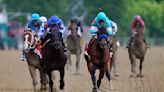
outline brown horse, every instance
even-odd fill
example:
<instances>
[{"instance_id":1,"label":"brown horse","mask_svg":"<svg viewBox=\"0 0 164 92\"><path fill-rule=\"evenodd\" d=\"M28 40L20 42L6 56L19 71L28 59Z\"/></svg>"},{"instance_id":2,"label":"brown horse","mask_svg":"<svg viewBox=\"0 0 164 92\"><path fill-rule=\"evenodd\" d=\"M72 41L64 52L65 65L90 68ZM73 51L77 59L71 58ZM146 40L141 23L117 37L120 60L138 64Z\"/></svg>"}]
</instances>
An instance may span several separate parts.
<instances>
[{"instance_id":1,"label":"brown horse","mask_svg":"<svg viewBox=\"0 0 164 92\"><path fill-rule=\"evenodd\" d=\"M71 69L72 64L71 55L72 54L76 55L76 74L78 74L80 69L80 57L82 50L82 46L81 42L82 38L81 38L79 34L78 36L78 31L82 31L80 29L77 25L77 23L74 23L76 22L72 20L71 23L69 30L70 32L71 30L71 34L69 35L68 36L66 42L67 43L68 55L67 68L70 69Z\"/></svg>"},{"instance_id":2,"label":"brown horse","mask_svg":"<svg viewBox=\"0 0 164 92\"><path fill-rule=\"evenodd\" d=\"M147 45L144 40L144 37L143 32L140 31L140 29L136 29L138 30L136 35L133 37L131 37L131 41L130 45L128 49L129 56L131 63L131 70L133 74L135 74L136 77L140 77L144 76L142 74L142 66L144 59L147 49ZM138 75L136 76L136 59L139 59L140 60L140 64L139 67L140 71Z\"/></svg>"},{"instance_id":3,"label":"brown horse","mask_svg":"<svg viewBox=\"0 0 164 92\"><path fill-rule=\"evenodd\" d=\"M43 65L41 60L37 54L33 52L35 51L34 50L36 43L35 37L33 35L32 31L29 29L25 29L24 32L24 37L23 35L24 42L24 46L23 51L27 59L27 64L28 62L29 69L32 79L34 88L34 92L37 90L36 87L36 86L38 83L36 77L36 69L38 69L40 73L41 83L41 90L45 90L46 88L47 81L44 70L43 71L43 66L41 65Z\"/></svg>"},{"instance_id":4,"label":"brown horse","mask_svg":"<svg viewBox=\"0 0 164 92\"><path fill-rule=\"evenodd\" d=\"M48 75L49 79L49 84L51 92L53 92L53 84L52 75L52 71L57 70L59 71L60 75L60 89L63 90L65 85L64 78L65 74L65 70L64 70L66 62L66 56L64 54L64 47L62 45L61 36L61 32L60 34L59 30L51 30L51 34L46 34L48 35L47 36L49 35L50 38L48 39L50 39L44 47L43 50L43 61L45 66L45 70Z\"/></svg>"},{"instance_id":5,"label":"brown horse","mask_svg":"<svg viewBox=\"0 0 164 92\"><path fill-rule=\"evenodd\" d=\"M105 72L106 74L106 76L110 84L111 89L113 89L111 80L110 75L110 66L111 60L110 55L109 46L107 41L108 37L106 34L99 34L98 39L97 39L93 42L89 55L90 55L90 59L87 55L84 55L85 58L87 62L88 72L89 70L92 79L93 87L93 92L97 92L97 86L99 89L101 82L101 81L104 75ZM97 82L96 84L96 80L95 73L96 69L99 69L100 72L99 77Z\"/></svg>"}]
</instances>

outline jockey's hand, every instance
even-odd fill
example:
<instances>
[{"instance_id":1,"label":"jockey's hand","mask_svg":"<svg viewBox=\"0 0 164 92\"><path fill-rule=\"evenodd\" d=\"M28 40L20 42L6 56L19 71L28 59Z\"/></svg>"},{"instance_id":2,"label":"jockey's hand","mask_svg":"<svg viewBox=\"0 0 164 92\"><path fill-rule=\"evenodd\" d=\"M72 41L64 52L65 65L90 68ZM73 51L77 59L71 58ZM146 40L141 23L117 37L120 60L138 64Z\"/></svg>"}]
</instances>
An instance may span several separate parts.
<instances>
[{"instance_id":1,"label":"jockey's hand","mask_svg":"<svg viewBox=\"0 0 164 92\"><path fill-rule=\"evenodd\" d=\"M134 37L137 33L135 30L133 33L132 31L132 36Z\"/></svg>"},{"instance_id":2,"label":"jockey's hand","mask_svg":"<svg viewBox=\"0 0 164 92\"><path fill-rule=\"evenodd\" d=\"M93 38L96 39L98 38L98 35L95 34L94 36L93 34Z\"/></svg>"},{"instance_id":3,"label":"jockey's hand","mask_svg":"<svg viewBox=\"0 0 164 92\"><path fill-rule=\"evenodd\" d=\"M136 30L134 33L135 34L137 34Z\"/></svg>"}]
</instances>

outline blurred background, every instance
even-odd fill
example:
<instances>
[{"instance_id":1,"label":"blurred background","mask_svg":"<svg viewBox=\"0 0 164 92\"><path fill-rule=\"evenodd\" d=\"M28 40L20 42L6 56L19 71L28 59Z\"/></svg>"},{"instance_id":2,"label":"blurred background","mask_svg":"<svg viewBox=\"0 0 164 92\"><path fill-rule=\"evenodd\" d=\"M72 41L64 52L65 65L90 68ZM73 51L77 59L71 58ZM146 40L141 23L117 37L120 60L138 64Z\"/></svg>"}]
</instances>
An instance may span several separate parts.
<instances>
[{"instance_id":1,"label":"blurred background","mask_svg":"<svg viewBox=\"0 0 164 92\"><path fill-rule=\"evenodd\" d=\"M66 27L68 23L71 18L77 18L82 22L85 27L86 28L84 33L89 31L88 28L90 26L91 22L99 11L101 10L105 12L109 18L110 19L116 22L118 26L118 35L120 39L120 42L122 46L126 45L128 40L130 36L130 23L134 16L138 14L142 16L142 17L145 22L145 35L146 39L150 45L155 46L160 46L164 45L164 1L162 0L109 0L0 0L0 49L12 49L10 48L18 49L22 48L21 42L21 37L22 31L26 25L28 21L31 14L35 12L39 13L41 16L45 16L49 19L52 15L56 15L63 19Z\"/></svg>"}]
</instances>

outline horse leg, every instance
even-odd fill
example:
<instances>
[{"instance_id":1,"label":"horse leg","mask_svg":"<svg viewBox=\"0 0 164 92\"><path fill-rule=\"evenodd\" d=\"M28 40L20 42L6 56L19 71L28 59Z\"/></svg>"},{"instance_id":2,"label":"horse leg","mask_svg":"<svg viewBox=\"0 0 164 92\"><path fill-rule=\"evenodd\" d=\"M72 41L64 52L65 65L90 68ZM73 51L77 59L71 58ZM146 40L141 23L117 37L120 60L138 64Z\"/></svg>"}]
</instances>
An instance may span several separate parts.
<instances>
[{"instance_id":1,"label":"horse leg","mask_svg":"<svg viewBox=\"0 0 164 92\"><path fill-rule=\"evenodd\" d=\"M76 73L77 75L80 70L80 51L78 50L76 54Z\"/></svg>"},{"instance_id":2,"label":"horse leg","mask_svg":"<svg viewBox=\"0 0 164 92\"><path fill-rule=\"evenodd\" d=\"M49 79L49 81L50 91L53 92L53 84L52 75L51 71L49 71L47 72Z\"/></svg>"},{"instance_id":3,"label":"horse leg","mask_svg":"<svg viewBox=\"0 0 164 92\"><path fill-rule=\"evenodd\" d=\"M116 65L116 53L113 53L112 59L111 60L112 64L111 65L112 67L110 69L113 67L114 75L115 76L119 76L117 72Z\"/></svg>"},{"instance_id":4,"label":"horse leg","mask_svg":"<svg viewBox=\"0 0 164 92\"><path fill-rule=\"evenodd\" d=\"M90 71L92 82L94 87L93 88L93 92L97 92L96 83L96 79L95 74L96 70L91 70L93 71Z\"/></svg>"},{"instance_id":5,"label":"horse leg","mask_svg":"<svg viewBox=\"0 0 164 92\"><path fill-rule=\"evenodd\" d=\"M38 84L36 76L36 68L34 66L28 65L29 66L29 70L32 78L34 88L34 92L38 91L37 90L36 85Z\"/></svg>"},{"instance_id":6,"label":"horse leg","mask_svg":"<svg viewBox=\"0 0 164 92\"><path fill-rule=\"evenodd\" d=\"M143 57L141 60L140 58L140 67L139 65L140 72L138 76L139 77L143 77L142 72L142 66L144 59Z\"/></svg>"},{"instance_id":7,"label":"horse leg","mask_svg":"<svg viewBox=\"0 0 164 92\"><path fill-rule=\"evenodd\" d=\"M42 69L44 68L40 68L39 70L40 74L41 84L41 90L46 90L46 85L48 82L48 78L47 80L46 72Z\"/></svg>"},{"instance_id":8,"label":"horse leg","mask_svg":"<svg viewBox=\"0 0 164 92\"><path fill-rule=\"evenodd\" d=\"M87 63L88 69L90 73L93 85L93 90L91 91L96 92L97 92L96 81L95 73L96 71L96 67L95 69L92 63L88 63L88 65Z\"/></svg>"},{"instance_id":9,"label":"horse leg","mask_svg":"<svg viewBox=\"0 0 164 92\"><path fill-rule=\"evenodd\" d=\"M110 89L114 89L112 84L110 72L110 62L108 62L105 64L106 76L108 80L110 85Z\"/></svg>"},{"instance_id":10,"label":"horse leg","mask_svg":"<svg viewBox=\"0 0 164 92\"><path fill-rule=\"evenodd\" d=\"M65 73L64 68L59 71L60 73L60 89L63 90L65 85L64 79Z\"/></svg>"},{"instance_id":11,"label":"horse leg","mask_svg":"<svg viewBox=\"0 0 164 92\"><path fill-rule=\"evenodd\" d=\"M69 70L71 70L72 63L71 58L71 53L72 52L68 51L68 57L67 66L67 70L71 69Z\"/></svg>"},{"instance_id":12,"label":"horse leg","mask_svg":"<svg viewBox=\"0 0 164 92\"><path fill-rule=\"evenodd\" d=\"M134 55L129 51L129 56L131 63L131 72L134 74L130 75L130 77L134 77L136 74L136 59Z\"/></svg>"},{"instance_id":13,"label":"horse leg","mask_svg":"<svg viewBox=\"0 0 164 92\"><path fill-rule=\"evenodd\" d=\"M98 89L99 88L101 83L101 81L104 76L104 69L100 69L99 80L98 78L97 85Z\"/></svg>"}]
</instances>

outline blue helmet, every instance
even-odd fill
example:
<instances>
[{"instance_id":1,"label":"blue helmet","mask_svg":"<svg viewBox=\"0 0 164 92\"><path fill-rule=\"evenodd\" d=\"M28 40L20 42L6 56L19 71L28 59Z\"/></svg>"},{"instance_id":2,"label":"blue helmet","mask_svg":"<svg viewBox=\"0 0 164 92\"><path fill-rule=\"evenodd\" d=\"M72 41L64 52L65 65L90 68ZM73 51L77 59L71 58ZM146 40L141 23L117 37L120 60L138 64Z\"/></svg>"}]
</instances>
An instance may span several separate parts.
<instances>
[{"instance_id":1,"label":"blue helmet","mask_svg":"<svg viewBox=\"0 0 164 92\"><path fill-rule=\"evenodd\" d=\"M38 20L40 18L39 14L35 13L34 12L31 16L31 20Z\"/></svg>"},{"instance_id":2,"label":"blue helmet","mask_svg":"<svg viewBox=\"0 0 164 92\"><path fill-rule=\"evenodd\" d=\"M60 20L61 21L59 17L57 16L52 16L50 19L50 25L55 24L60 24Z\"/></svg>"}]
</instances>

